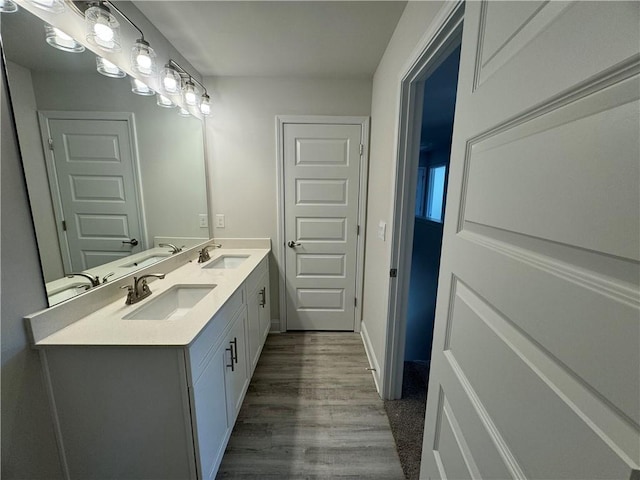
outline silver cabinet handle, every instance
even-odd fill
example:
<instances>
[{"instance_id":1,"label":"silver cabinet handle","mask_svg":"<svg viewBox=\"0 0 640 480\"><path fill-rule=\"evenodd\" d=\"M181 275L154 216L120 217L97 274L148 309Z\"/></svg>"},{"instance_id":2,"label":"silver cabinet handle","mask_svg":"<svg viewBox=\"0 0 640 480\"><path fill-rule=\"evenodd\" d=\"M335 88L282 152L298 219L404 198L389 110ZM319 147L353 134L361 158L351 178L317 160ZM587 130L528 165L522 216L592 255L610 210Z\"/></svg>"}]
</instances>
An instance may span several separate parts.
<instances>
[{"instance_id":1,"label":"silver cabinet handle","mask_svg":"<svg viewBox=\"0 0 640 480\"><path fill-rule=\"evenodd\" d=\"M294 248L298 246L301 246L301 243L293 241L289 241L287 245L291 248Z\"/></svg>"},{"instance_id":2,"label":"silver cabinet handle","mask_svg":"<svg viewBox=\"0 0 640 480\"><path fill-rule=\"evenodd\" d=\"M261 297L259 305L263 308L265 308L266 302L266 287L263 287L259 292L259 294Z\"/></svg>"},{"instance_id":3,"label":"silver cabinet handle","mask_svg":"<svg viewBox=\"0 0 640 480\"><path fill-rule=\"evenodd\" d=\"M123 244L131 244L133 246L137 246L139 242L134 238L131 239L127 241L122 241Z\"/></svg>"}]
</instances>

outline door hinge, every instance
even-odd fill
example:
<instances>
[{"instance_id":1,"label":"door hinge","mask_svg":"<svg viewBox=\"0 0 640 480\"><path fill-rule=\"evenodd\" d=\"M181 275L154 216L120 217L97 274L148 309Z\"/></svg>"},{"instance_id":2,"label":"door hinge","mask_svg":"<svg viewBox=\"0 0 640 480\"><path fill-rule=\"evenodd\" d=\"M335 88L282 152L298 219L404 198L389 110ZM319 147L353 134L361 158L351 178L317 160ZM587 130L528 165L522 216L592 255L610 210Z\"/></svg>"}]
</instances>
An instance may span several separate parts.
<instances>
[{"instance_id":1,"label":"door hinge","mask_svg":"<svg viewBox=\"0 0 640 480\"><path fill-rule=\"evenodd\" d=\"M48 145L50 150L54 150L54 146L53 141L50 137L48 140Z\"/></svg>"},{"instance_id":2,"label":"door hinge","mask_svg":"<svg viewBox=\"0 0 640 480\"><path fill-rule=\"evenodd\" d=\"M364 145L362 144L360 144L359 149L359 153L362 157L364 150Z\"/></svg>"},{"instance_id":3,"label":"door hinge","mask_svg":"<svg viewBox=\"0 0 640 480\"><path fill-rule=\"evenodd\" d=\"M358 306L357 299L358 298L354 298L354 307L357 307Z\"/></svg>"},{"instance_id":4,"label":"door hinge","mask_svg":"<svg viewBox=\"0 0 640 480\"><path fill-rule=\"evenodd\" d=\"M357 235L360 235L360 225L357 225Z\"/></svg>"},{"instance_id":5,"label":"door hinge","mask_svg":"<svg viewBox=\"0 0 640 480\"><path fill-rule=\"evenodd\" d=\"M62 227L63 231L67 231L67 228L66 221L63 220L62 223Z\"/></svg>"},{"instance_id":6,"label":"door hinge","mask_svg":"<svg viewBox=\"0 0 640 480\"><path fill-rule=\"evenodd\" d=\"M392 278L396 278L397 276L397 269L393 268L391 269L390 270L390 277Z\"/></svg>"}]
</instances>

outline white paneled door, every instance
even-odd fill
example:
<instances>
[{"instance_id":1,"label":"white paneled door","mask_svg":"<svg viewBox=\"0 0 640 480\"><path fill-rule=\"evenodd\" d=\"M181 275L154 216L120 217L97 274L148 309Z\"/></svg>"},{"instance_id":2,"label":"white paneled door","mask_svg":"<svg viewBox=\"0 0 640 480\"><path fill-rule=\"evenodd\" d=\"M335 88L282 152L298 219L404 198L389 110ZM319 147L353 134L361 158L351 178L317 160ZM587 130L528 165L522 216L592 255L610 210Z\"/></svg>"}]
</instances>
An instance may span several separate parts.
<instances>
[{"instance_id":1,"label":"white paneled door","mask_svg":"<svg viewBox=\"0 0 640 480\"><path fill-rule=\"evenodd\" d=\"M639 479L640 449L640 308L639 279L640 246L639 55L640 5L636 2L495 2L466 2L449 183L423 449L421 478L491 479Z\"/></svg>"},{"instance_id":2,"label":"white paneled door","mask_svg":"<svg viewBox=\"0 0 640 480\"><path fill-rule=\"evenodd\" d=\"M288 330L338 330L353 331L355 323L356 274L357 270L358 203L359 197L363 127L359 124L305 124L285 123L283 133L284 175L285 189L284 195L286 258L286 305Z\"/></svg>"},{"instance_id":3,"label":"white paneled door","mask_svg":"<svg viewBox=\"0 0 640 480\"><path fill-rule=\"evenodd\" d=\"M60 218L58 224L66 270L80 271L125 257L140 250L142 245L137 186L135 180L132 142L128 120L108 120L61 118L46 118L45 144L50 143L49 157L53 164L49 177L53 196L57 198L56 212ZM68 245L68 254L64 255L65 245Z\"/></svg>"}]
</instances>

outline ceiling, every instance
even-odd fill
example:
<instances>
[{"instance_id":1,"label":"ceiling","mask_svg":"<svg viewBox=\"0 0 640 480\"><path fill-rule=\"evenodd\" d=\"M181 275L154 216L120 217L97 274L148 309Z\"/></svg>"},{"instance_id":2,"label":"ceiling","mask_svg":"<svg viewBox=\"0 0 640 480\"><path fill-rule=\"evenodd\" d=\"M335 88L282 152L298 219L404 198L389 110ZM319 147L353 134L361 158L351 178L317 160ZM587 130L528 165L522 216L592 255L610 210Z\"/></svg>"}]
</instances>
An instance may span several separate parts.
<instances>
[{"instance_id":1,"label":"ceiling","mask_svg":"<svg viewBox=\"0 0 640 480\"><path fill-rule=\"evenodd\" d=\"M369 77L373 75L405 7L407 1L213 1L159 1L137 0L135 4L145 15L200 73L206 76L244 76L346 78Z\"/></svg>"}]
</instances>

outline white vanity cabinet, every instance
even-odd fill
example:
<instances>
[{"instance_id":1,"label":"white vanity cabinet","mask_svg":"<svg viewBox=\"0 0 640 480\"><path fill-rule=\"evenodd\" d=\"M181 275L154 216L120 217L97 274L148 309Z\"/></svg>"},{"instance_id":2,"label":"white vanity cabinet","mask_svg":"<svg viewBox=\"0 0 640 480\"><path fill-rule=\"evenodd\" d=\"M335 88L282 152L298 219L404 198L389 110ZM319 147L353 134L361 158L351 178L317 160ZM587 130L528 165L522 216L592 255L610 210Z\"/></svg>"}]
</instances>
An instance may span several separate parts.
<instances>
[{"instance_id":1,"label":"white vanity cabinet","mask_svg":"<svg viewBox=\"0 0 640 480\"><path fill-rule=\"evenodd\" d=\"M248 321L248 350L249 356L250 376L253 374L262 350L262 347L270 329L271 320L270 316L269 291L269 277L268 258L265 258L252 273L245 282L247 293Z\"/></svg>"},{"instance_id":2,"label":"white vanity cabinet","mask_svg":"<svg viewBox=\"0 0 640 480\"><path fill-rule=\"evenodd\" d=\"M249 383L251 368L247 351L248 325L246 283L243 283L207 324L189 346L45 346L41 350L45 376L54 412L54 420L67 479L113 478L125 479L207 479L215 477Z\"/></svg>"}]
</instances>

